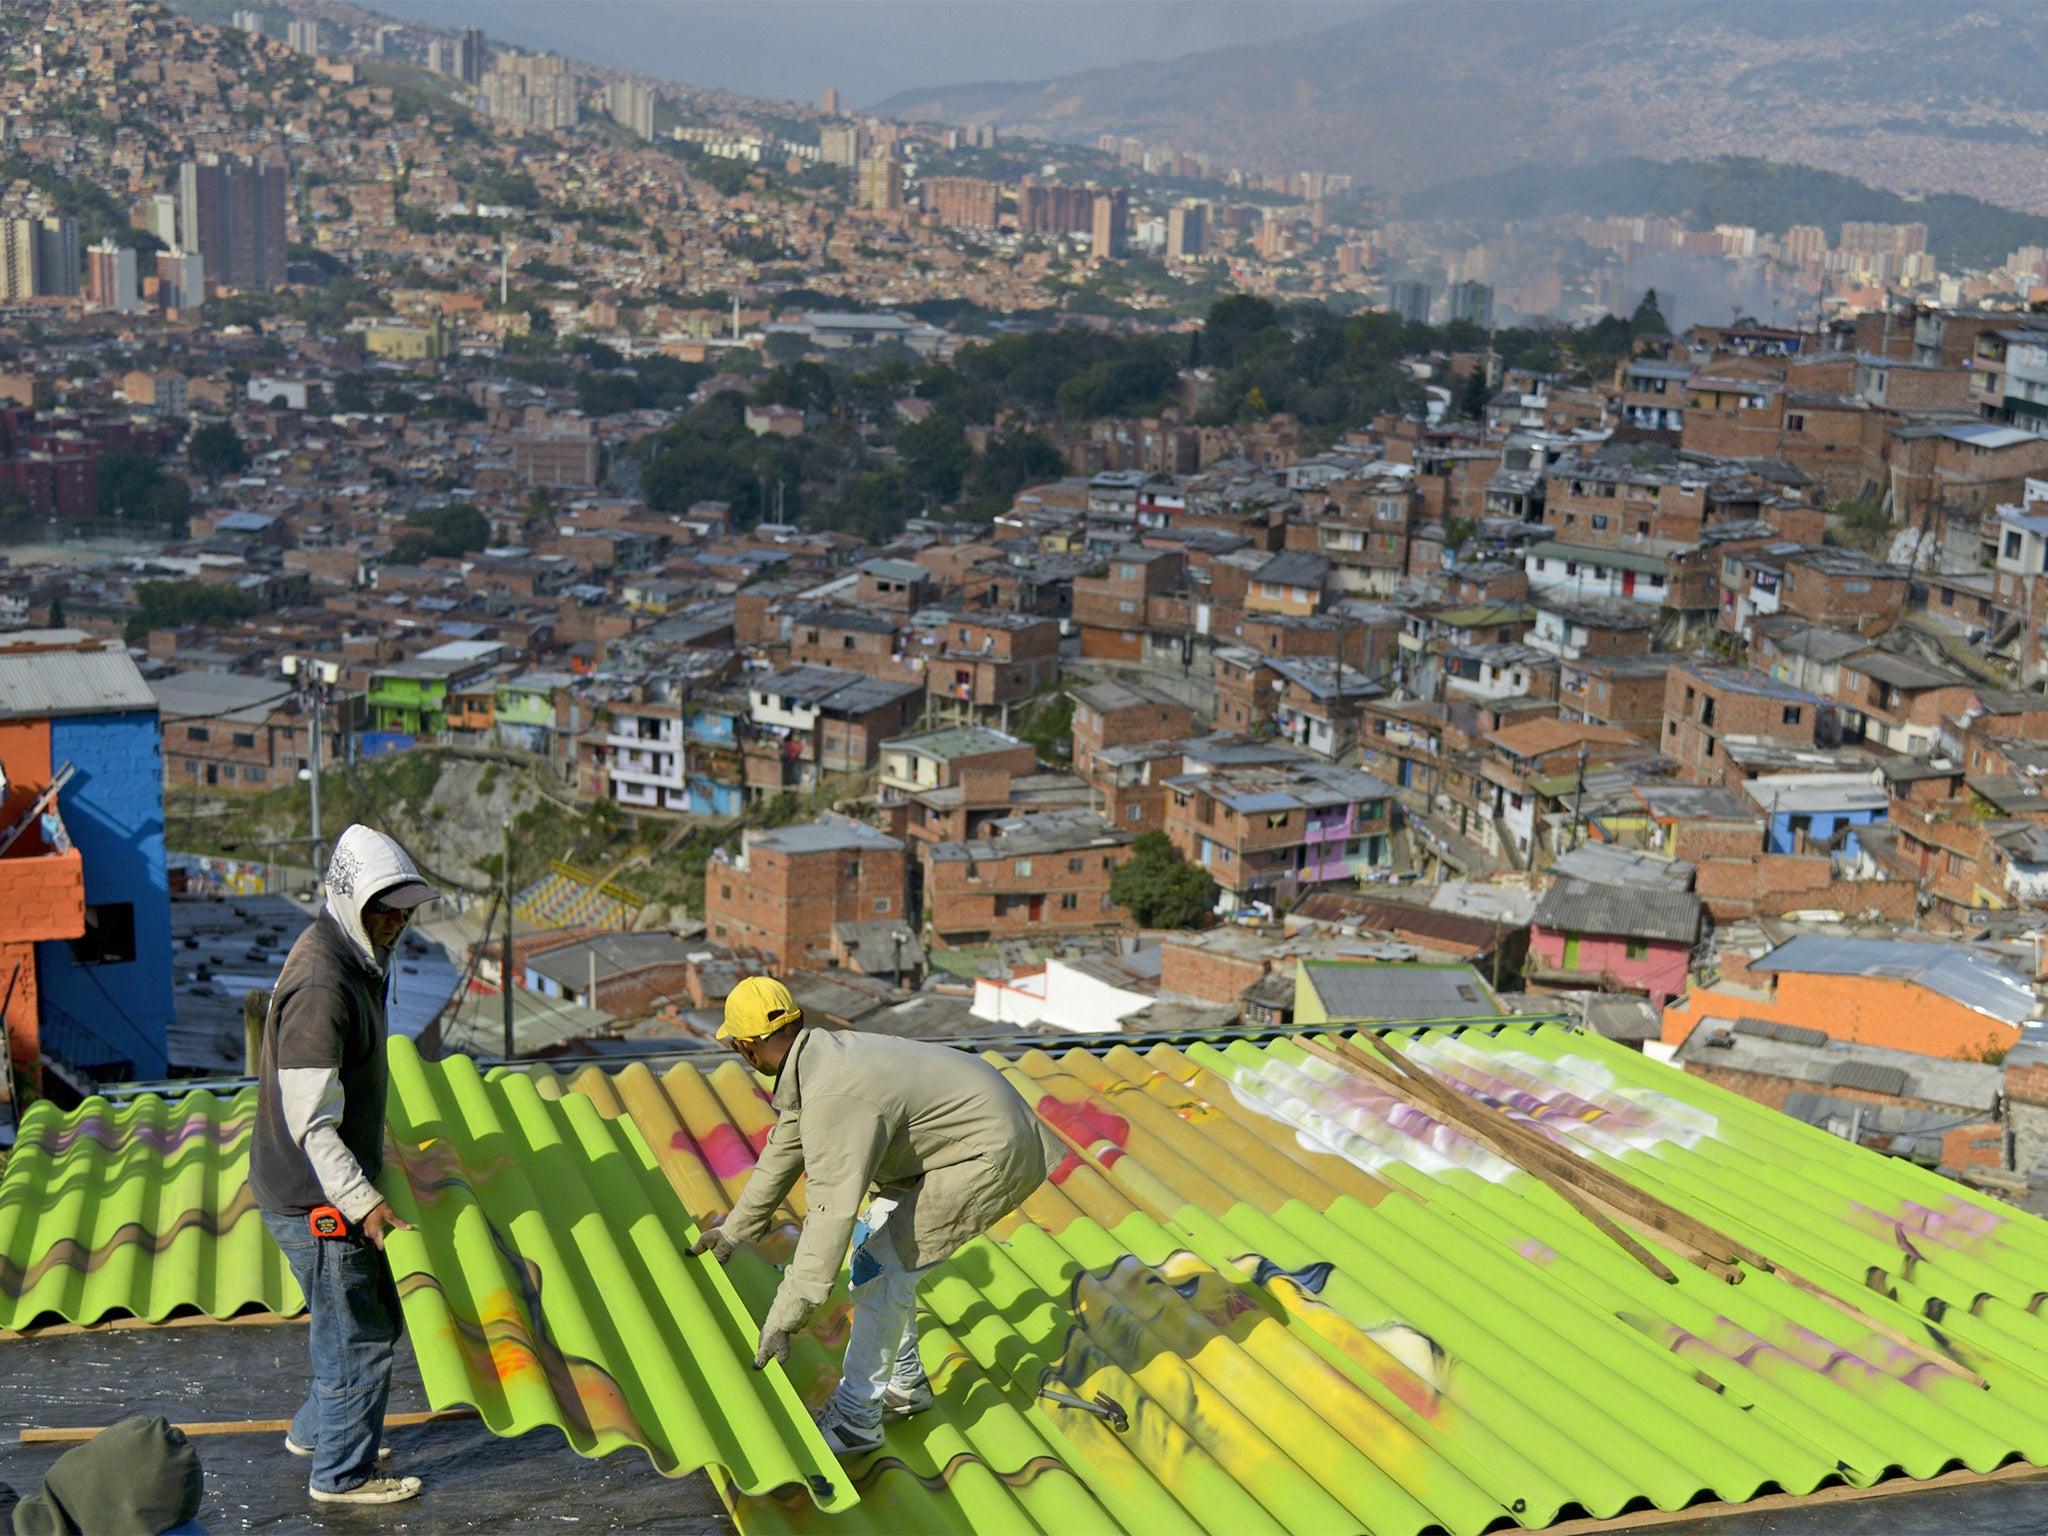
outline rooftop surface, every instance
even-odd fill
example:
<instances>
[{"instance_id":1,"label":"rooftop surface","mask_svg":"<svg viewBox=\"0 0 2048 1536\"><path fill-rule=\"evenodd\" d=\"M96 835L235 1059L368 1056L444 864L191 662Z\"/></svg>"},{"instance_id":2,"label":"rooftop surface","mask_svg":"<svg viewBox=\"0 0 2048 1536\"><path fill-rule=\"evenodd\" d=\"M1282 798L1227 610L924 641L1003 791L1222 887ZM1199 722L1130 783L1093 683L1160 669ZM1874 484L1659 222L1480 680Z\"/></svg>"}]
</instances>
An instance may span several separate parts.
<instances>
[{"instance_id":1,"label":"rooftop surface","mask_svg":"<svg viewBox=\"0 0 2048 1536\"><path fill-rule=\"evenodd\" d=\"M477 1079L461 1061L426 1067L394 1048L393 1157L383 1187L421 1227L392 1244L424 1398L435 1407L481 1400L484 1429L506 1436L553 1424L583 1456L638 1447L662 1472L706 1465L742 1532L949 1530L1478 1532L1890 1478L2048 1454L2048 1390L2035 1365L2046 1324L2028 1309L2048 1247L2039 1221L1901 1161L1882 1158L1581 1030L1505 1021L1498 1027L1407 1033L1403 1050L1459 1093L1497 1103L1551 1144L1726 1229L1860 1311L1859 1317L1756 1268L1733 1288L1667 1250L1676 1283L1658 1280L1518 1169L1417 1110L1283 1042L991 1057L1072 1151L1049 1185L926 1278L922 1350L938 1396L931 1412L889 1424L881 1452L840 1465L811 1445L802 1407L831 1386L844 1302L798 1343L787 1372L746 1369L777 1271L747 1250L726 1270L679 1252L742 1188L770 1110L739 1065ZM0 1247L19 1265L0 1297L0 1322L290 1306L243 1186L248 1094L37 1114L0 1190ZM59 1253L116 1253L150 1235L127 1221L144 1198L168 1234L154 1265L70 1267ZM593 1486L592 1523L617 1517L598 1483L564 1476L549 1511ZM821 1514L806 1477L859 1494L858 1514ZM1088 1402L1106 1395L1130 1427L1036 1395L1041 1384ZM1969 1361L1989 1385L1981 1390L1940 1363L1943 1348ZM89 1167L103 1194L45 1195Z\"/></svg>"},{"instance_id":2,"label":"rooftop surface","mask_svg":"<svg viewBox=\"0 0 2048 1536\"><path fill-rule=\"evenodd\" d=\"M2031 987L2017 975L1988 958L1957 945L1906 940L1853 939L1800 934L1749 965L1751 972L1878 977L1909 980L1964 1006L2009 1024L2021 1025L2040 1011Z\"/></svg>"}]
</instances>

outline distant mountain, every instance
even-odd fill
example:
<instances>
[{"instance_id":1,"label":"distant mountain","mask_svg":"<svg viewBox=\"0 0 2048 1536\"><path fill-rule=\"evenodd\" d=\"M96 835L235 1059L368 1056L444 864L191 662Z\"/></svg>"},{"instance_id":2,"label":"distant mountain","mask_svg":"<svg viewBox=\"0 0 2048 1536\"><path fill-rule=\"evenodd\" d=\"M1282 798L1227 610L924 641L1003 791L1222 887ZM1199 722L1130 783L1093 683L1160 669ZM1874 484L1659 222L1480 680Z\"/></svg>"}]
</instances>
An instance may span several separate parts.
<instances>
[{"instance_id":1,"label":"distant mountain","mask_svg":"<svg viewBox=\"0 0 2048 1536\"><path fill-rule=\"evenodd\" d=\"M1109 131L1208 152L1249 168L1348 171L1367 185L1400 193L1528 164L1568 165L1631 155L1663 160L1742 156L1823 167L1898 193L1953 192L2048 213L2048 8L2021 0L1899 5L1881 0L1557 0L1414 0L1309 36L1024 84L982 82L900 94L876 108L885 115L998 125L1070 141Z\"/></svg>"}]
</instances>

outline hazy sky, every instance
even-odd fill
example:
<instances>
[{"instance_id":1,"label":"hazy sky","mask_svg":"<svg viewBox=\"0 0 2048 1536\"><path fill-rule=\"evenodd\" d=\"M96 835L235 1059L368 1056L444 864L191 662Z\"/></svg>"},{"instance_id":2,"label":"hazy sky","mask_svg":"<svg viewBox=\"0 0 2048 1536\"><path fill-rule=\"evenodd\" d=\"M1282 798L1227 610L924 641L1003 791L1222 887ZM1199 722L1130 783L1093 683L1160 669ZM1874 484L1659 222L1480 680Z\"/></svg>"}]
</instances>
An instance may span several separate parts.
<instances>
[{"instance_id":1,"label":"hazy sky","mask_svg":"<svg viewBox=\"0 0 2048 1536\"><path fill-rule=\"evenodd\" d=\"M1034 80L1088 69L1280 38L1339 24L1368 8L1361 0L915 0L366 0L376 11L445 28L478 24L495 40L640 70L677 81L776 98L814 101L826 86L837 85L847 106L867 106L910 88L995 80Z\"/></svg>"}]
</instances>

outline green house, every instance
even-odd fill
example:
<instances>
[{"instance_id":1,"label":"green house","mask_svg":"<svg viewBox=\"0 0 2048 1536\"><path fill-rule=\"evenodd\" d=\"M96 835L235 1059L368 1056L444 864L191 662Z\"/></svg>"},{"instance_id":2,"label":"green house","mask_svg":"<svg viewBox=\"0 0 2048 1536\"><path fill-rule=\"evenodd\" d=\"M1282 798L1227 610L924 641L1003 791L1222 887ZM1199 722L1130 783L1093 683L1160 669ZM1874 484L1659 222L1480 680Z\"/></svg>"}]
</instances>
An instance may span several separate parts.
<instances>
[{"instance_id":1,"label":"green house","mask_svg":"<svg viewBox=\"0 0 2048 1536\"><path fill-rule=\"evenodd\" d=\"M492 645L493 656L425 654L373 670L365 699L374 731L432 736L447 730L449 693L485 675L500 648ZM456 649L452 646L437 649L445 651Z\"/></svg>"}]
</instances>

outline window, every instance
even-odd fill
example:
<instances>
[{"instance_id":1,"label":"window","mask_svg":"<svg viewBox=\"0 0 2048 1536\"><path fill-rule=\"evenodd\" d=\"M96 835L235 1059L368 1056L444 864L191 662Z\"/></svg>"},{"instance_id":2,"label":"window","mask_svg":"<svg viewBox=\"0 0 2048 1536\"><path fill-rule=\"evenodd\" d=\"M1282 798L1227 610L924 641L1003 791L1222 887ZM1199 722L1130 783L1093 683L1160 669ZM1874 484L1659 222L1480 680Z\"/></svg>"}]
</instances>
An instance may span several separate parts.
<instances>
[{"instance_id":1,"label":"window","mask_svg":"<svg viewBox=\"0 0 2048 1536\"><path fill-rule=\"evenodd\" d=\"M1801 723L1803 710L1799 706L1786 706L1782 712L1782 721L1786 724L1796 725Z\"/></svg>"},{"instance_id":2,"label":"window","mask_svg":"<svg viewBox=\"0 0 2048 1536\"><path fill-rule=\"evenodd\" d=\"M1290 812L1283 810L1269 813L1266 819L1266 823L1269 828L1285 828L1289 823Z\"/></svg>"},{"instance_id":3,"label":"window","mask_svg":"<svg viewBox=\"0 0 2048 1536\"><path fill-rule=\"evenodd\" d=\"M1790 432L1802 432L1804 428L1804 419L1802 414L1792 413L1786 416L1786 430Z\"/></svg>"},{"instance_id":4,"label":"window","mask_svg":"<svg viewBox=\"0 0 2048 1536\"><path fill-rule=\"evenodd\" d=\"M1126 807L1126 819L1133 822L1143 820L1143 809L1141 805L1134 803Z\"/></svg>"},{"instance_id":5,"label":"window","mask_svg":"<svg viewBox=\"0 0 2048 1536\"><path fill-rule=\"evenodd\" d=\"M1647 942L1642 940L1630 940L1626 946L1626 958L1630 960L1643 960L1647 958L1648 952Z\"/></svg>"},{"instance_id":6,"label":"window","mask_svg":"<svg viewBox=\"0 0 2048 1536\"><path fill-rule=\"evenodd\" d=\"M855 636L849 634L842 637L842 649L847 650L852 650L856 648L856 641Z\"/></svg>"},{"instance_id":7,"label":"window","mask_svg":"<svg viewBox=\"0 0 2048 1536\"><path fill-rule=\"evenodd\" d=\"M1667 736L1675 736L1676 732L1676 721L1667 718L1666 725L1666 732Z\"/></svg>"},{"instance_id":8,"label":"window","mask_svg":"<svg viewBox=\"0 0 2048 1536\"><path fill-rule=\"evenodd\" d=\"M2021 554L2021 535L2016 531L2010 531L2005 535L2004 552L2005 559L2018 559Z\"/></svg>"},{"instance_id":9,"label":"window","mask_svg":"<svg viewBox=\"0 0 2048 1536\"><path fill-rule=\"evenodd\" d=\"M245 765L242 770L242 778L244 782L255 783L264 782L267 777L267 771L263 766Z\"/></svg>"},{"instance_id":10,"label":"window","mask_svg":"<svg viewBox=\"0 0 2048 1536\"><path fill-rule=\"evenodd\" d=\"M204 743L209 741L209 731L206 727L188 726L186 735L189 742Z\"/></svg>"},{"instance_id":11,"label":"window","mask_svg":"<svg viewBox=\"0 0 2048 1536\"><path fill-rule=\"evenodd\" d=\"M1021 877L1030 876L1033 871L1032 861L1028 859L1018 859L1014 862L1013 869L1014 874Z\"/></svg>"},{"instance_id":12,"label":"window","mask_svg":"<svg viewBox=\"0 0 2048 1536\"><path fill-rule=\"evenodd\" d=\"M1070 892L1061 895L1060 906L1062 910L1071 911L1078 909L1078 894Z\"/></svg>"},{"instance_id":13,"label":"window","mask_svg":"<svg viewBox=\"0 0 2048 1536\"><path fill-rule=\"evenodd\" d=\"M1119 564L1118 571L1118 579L1124 581L1136 581L1141 579L1141 567L1135 564Z\"/></svg>"},{"instance_id":14,"label":"window","mask_svg":"<svg viewBox=\"0 0 2048 1536\"><path fill-rule=\"evenodd\" d=\"M858 858L844 862L844 878L850 881L858 881L861 867Z\"/></svg>"},{"instance_id":15,"label":"window","mask_svg":"<svg viewBox=\"0 0 2048 1536\"><path fill-rule=\"evenodd\" d=\"M885 914L891 910L892 898L888 896L881 896L874 899L873 908L875 912Z\"/></svg>"},{"instance_id":16,"label":"window","mask_svg":"<svg viewBox=\"0 0 2048 1536\"><path fill-rule=\"evenodd\" d=\"M958 630L958 639L960 643L965 644L970 642L971 636L971 632L968 628L962 627Z\"/></svg>"},{"instance_id":17,"label":"window","mask_svg":"<svg viewBox=\"0 0 2048 1536\"><path fill-rule=\"evenodd\" d=\"M1125 614L1131 614L1137 612L1137 603L1127 600L1120 600L1118 606L1118 612Z\"/></svg>"},{"instance_id":18,"label":"window","mask_svg":"<svg viewBox=\"0 0 2048 1536\"><path fill-rule=\"evenodd\" d=\"M721 888L721 899L729 901L733 896L733 887L728 883L722 883Z\"/></svg>"},{"instance_id":19,"label":"window","mask_svg":"<svg viewBox=\"0 0 2048 1536\"><path fill-rule=\"evenodd\" d=\"M85 930L82 937L69 941L74 964L87 965L125 963L136 959L134 908L132 902L85 906L84 910Z\"/></svg>"},{"instance_id":20,"label":"window","mask_svg":"<svg viewBox=\"0 0 2048 1536\"><path fill-rule=\"evenodd\" d=\"M1639 535L1647 535L1650 531L1650 524L1647 519L1638 520L1636 531Z\"/></svg>"},{"instance_id":21,"label":"window","mask_svg":"<svg viewBox=\"0 0 2048 1536\"><path fill-rule=\"evenodd\" d=\"M819 631L815 629L811 629L806 632L806 643L815 644L819 643Z\"/></svg>"},{"instance_id":22,"label":"window","mask_svg":"<svg viewBox=\"0 0 2048 1536\"><path fill-rule=\"evenodd\" d=\"M1067 860L1067 868L1069 873L1082 873L1086 861L1081 857L1072 857Z\"/></svg>"},{"instance_id":23,"label":"window","mask_svg":"<svg viewBox=\"0 0 2048 1536\"><path fill-rule=\"evenodd\" d=\"M1591 527L1596 530L1605 530L1608 526L1609 518L1605 515L1594 515L1591 519Z\"/></svg>"},{"instance_id":24,"label":"window","mask_svg":"<svg viewBox=\"0 0 2048 1536\"><path fill-rule=\"evenodd\" d=\"M722 939L728 937L728 932L727 925L720 923L715 926L715 937Z\"/></svg>"},{"instance_id":25,"label":"window","mask_svg":"<svg viewBox=\"0 0 2048 1536\"><path fill-rule=\"evenodd\" d=\"M232 736L232 744L234 748L247 750L254 749L257 744L253 733L234 732Z\"/></svg>"},{"instance_id":26,"label":"window","mask_svg":"<svg viewBox=\"0 0 2048 1536\"><path fill-rule=\"evenodd\" d=\"M1102 861L1102 868L1106 871L1110 871L1114 869L1115 863L1114 857L1105 855Z\"/></svg>"},{"instance_id":27,"label":"window","mask_svg":"<svg viewBox=\"0 0 2048 1536\"><path fill-rule=\"evenodd\" d=\"M188 774L196 774L199 768L199 764L198 760L188 758L184 760L185 770Z\"/></svg>"}]
</instances>

